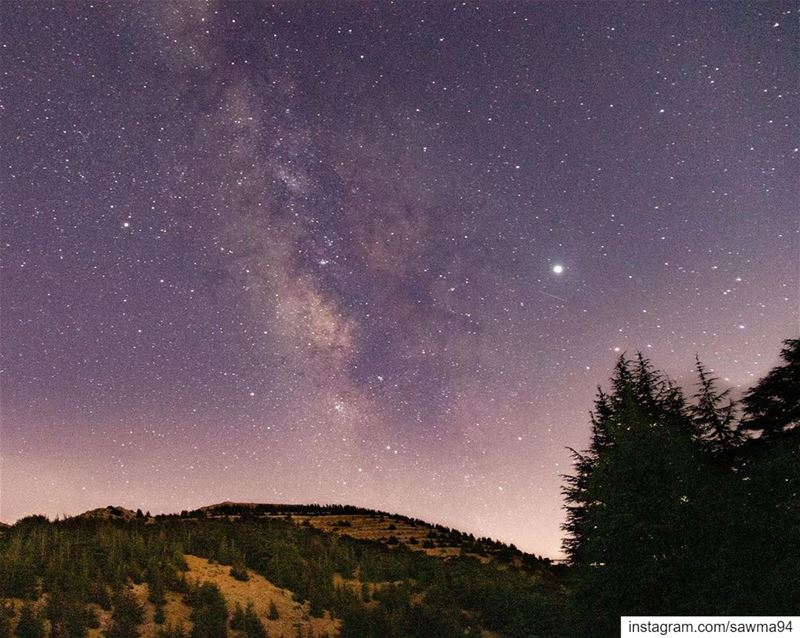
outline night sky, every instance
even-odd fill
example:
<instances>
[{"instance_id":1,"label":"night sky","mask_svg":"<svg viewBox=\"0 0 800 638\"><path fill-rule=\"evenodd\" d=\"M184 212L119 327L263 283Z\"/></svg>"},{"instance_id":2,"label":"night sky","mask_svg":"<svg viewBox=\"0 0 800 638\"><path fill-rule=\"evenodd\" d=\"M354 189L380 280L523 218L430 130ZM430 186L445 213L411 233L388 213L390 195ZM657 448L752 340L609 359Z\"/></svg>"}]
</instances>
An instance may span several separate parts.
<instances>
[{"instance_id":1,"label":"night sky","mask_svg":"<svg viewBox=\"0 0 800 638\"><path fill-rule=\"evenodd\" d=\"M569 451L588 444L591 402L619 353L640 350L680 383L690 384L695 353L739 393L776 363L780 342L798 331L798 19L796 2L241 2L5 2L2 7L0 195L2 206L2 521L31 513L68 514L110 504L168 513L224 500L347 503L407 514L515 543L524 550L557 557L563 519L560 475L570 469Z\"/></svg>"}]
</instances>

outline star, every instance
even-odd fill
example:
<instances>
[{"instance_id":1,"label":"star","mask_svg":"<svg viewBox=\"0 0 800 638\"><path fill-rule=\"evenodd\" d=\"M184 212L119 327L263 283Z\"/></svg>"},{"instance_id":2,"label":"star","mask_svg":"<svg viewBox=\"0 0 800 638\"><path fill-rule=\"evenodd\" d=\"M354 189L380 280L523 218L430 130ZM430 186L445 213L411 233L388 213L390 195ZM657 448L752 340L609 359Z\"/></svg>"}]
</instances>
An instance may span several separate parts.
<instances>
[{"instance_id":1,"label":"star","mask_svg":"<svg viewBox=\"0 0 800 638\"><path fill-rule=\"evenodd\" d=\"M2 247L4 388L2 517L5 522L28 513L76 511L116 493L132 502L145 492L169 511L230 492L262 499L329 500L329 476L371 475L367 490L342 481L335 498L470 526L486 498L513 515L478 530L556 557L561 552L559 471L590 433L585 416L619 354L642 351L667 374L680 374L699 355L740 388L767 371L798 305L796 262L781 257L796 253L795 140L791 138L796 66L788 19L774 9L744 12L734 3L654 4L647 12L632 6L623 25L599 27L592 3L489 3L452 17L421 0L359 12L344 3L202 3L109 3L100 13L87 4L53 11L18 1L6 44L4 116L16 132L4 149L0 188L7 198ZM136 472L120 479L108 462L106 442L117 437L120 461ZM481 468L485 478L463 494L455 483L465 467ZM218 459L237 459L237 472L221 472ZM42 475L61 486L57 495L47 493ZM553 24L531 39L530 24ZM47 463L58 441L62 464ZM144 422L153 435L131 440ZM182 473L189 457L202 472ZM160 472L143 471L144 458ZM499 474L526 479L504 483ZM542 436L549 445L525 445ZM23 448L24 464L10 453ZM723 35L735 23L737 38Z\"/></svg>"}]
</instances>

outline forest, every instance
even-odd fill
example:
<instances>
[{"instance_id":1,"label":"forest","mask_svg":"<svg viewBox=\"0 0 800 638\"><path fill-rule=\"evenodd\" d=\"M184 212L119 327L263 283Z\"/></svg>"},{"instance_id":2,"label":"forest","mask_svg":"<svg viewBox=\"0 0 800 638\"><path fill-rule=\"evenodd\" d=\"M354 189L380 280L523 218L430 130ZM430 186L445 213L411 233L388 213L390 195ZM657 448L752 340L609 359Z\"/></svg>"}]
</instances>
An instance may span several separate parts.
<instances>
[{"instance_id":1,"label":"forest","mask_svg":"<svg viewBox=\"0 0 800 638\"><path fill-rule=\"evenodd\" d=\"M696 386L684 391L642 356L619 358L607 389L599 391L591 418L591 442L588 450L573 451L574 469L564 479L566 565L555 565L498 544L489 546L505 559L478 560L475 539L457 535L463 551L445 560L397 543L377 542L324 532L281 515L281 506L186 511L175 515L137 515L129 520L76 517L57 520L31 515L0 531L0 636L25 638L101 636L124 638L141 636L146 614L160 638L266 637L279 612L273 605L265 615L247 605L231 604L217 584L190 578L187 559L199 556L241 582L258 575L291 592L309 618L338 618L328 638L392 638L478 636L485 630L506 638L617 636L620 615L779 615L797 611L800 600L800 390L800 338L784 341L780 363L736 401L698 358ZM366 509L304 506L303 513L381 515ZM186 623L176 623L167 612L167 598L180 600L190 611ZM300 624L292 630L297 638L324 638Z\"/></svg>"}]
</instances>

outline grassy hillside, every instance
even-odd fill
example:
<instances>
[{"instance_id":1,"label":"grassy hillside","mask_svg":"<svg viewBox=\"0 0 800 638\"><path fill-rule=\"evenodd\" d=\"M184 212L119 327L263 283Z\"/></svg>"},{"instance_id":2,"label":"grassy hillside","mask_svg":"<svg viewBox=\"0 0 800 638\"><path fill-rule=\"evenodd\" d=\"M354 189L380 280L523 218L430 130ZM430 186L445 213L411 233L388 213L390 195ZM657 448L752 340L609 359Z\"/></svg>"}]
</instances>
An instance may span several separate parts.
<instances>
[{"instance_id":1,"label":"grassy hillside","mask_svg":"<svg viewBox=\"0 0 800 638\"><path fill-rule=\"evenodd\" d=\"M5 605L0 636L11 635L17 625L41 622L55 636L263 636L293 638L447 636L562 636L563 593L545 561L488 539L478 539L449 529L398 516L354 508L309 506L281 506L226 503L176 515L153 517L121 508L106 508L60 522L32 516L10 527L0 539L0 595Z\"/></svg>"}]
</instances>

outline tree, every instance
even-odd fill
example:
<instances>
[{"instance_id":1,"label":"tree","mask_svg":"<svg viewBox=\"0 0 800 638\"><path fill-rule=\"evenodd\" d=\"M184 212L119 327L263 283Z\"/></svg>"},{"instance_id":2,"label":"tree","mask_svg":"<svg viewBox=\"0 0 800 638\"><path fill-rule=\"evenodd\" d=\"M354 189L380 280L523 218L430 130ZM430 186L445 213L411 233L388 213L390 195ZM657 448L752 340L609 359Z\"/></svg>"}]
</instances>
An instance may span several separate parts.
<instances>
[{"instance_id":1,"label":"tree","mask_svg":"<svg viewBox=\"0 0 800 638\"><path fill-rule=\"evenodd\" d=\"M786 363L775 367L753 388L745 394L742 403L744 407L744 417L741 424L742 429L752 432L760 432L762 438L766 439L779 437L800 425L800 339L786 339L779 356Z\"/></svg>"},{"instance_id":2,"label":"tree","mask_svg":"<svg viewBox=\"0 0 800 638\"><path fill-rule=\"evenodd\" d=\"M138 638L139 634L138 627L143 621L144 617L144 613L143 608L132 591L126 588L122 588L114 593L112 597L112 622L106 633L107 638Z\"/></svg>"},{"instance_id":3,"label":"tree","mask_svg":"<svg viewBox=\"0 0 800 638\"><path fill-rule=\"evenodd\" d=\"M68 595L58 589L49 592L45 612L46 617L51 621L51 637L80 638L85 636L89 627L97 625L97 619L93 611L85 606L81 601L74 598L74 593Z\"/></svg>"},{"instance_id":4,"label":"tree","mask_svg":"<svg viewBox=\"0 0 800 638\"><path fill-rule=\"evenodd\" d=\"M164 606L166 602L165 596L166 590L161 572L155 570L150 579L148 587L148 599L154 604L154 622L162 625L165 620Z\"/></svg>"},{"instance_id":5,"label":"tree","mask_svg":"<svg viewBox=\"0 0 800 638\"><path fill-rule=\"evenodd\" d=\"M19 638L45 638L45 631L44 620L31 603L27 602L23 604L20 613L20 618L15 631L15 635Z\"/></svg>"},{"instance_id":6,"label":"tree","mask_svg":"<svg viewBox=\"0 0 800 638\"><path fill-rule=\"evenodd\" d=\"M742 428L754 435L737 452L735 459L736 471L740 477L741 505L740 562L748 572L745 579L752 583L743 604L748 613L779 613L796 608L800 595L800 564L789 549L800 546L800 426L800 339L785 340L780 355L785 364L773 368L745 395ZM756 574L769 564L770 578L762 581Z\"/></svg>"},{"instance_id":7,"label":"tree","mask_svg":"<svg viewBox=\"0 0 800 638\"><path fill-rule=\"evenodd\" d=\"M246 638L267 638L267 633L263 624L256 614L252 603L248 603L243 615L243 630Z\"/></svg>"},{"instance_id":8,"label":"tree","mask_svg":"<svg viewBox=\"0 0 800 638\"><path fill-rule=\"evenodd\" d=\"M580 564L584 562L582 551L585 545L584 530L590 527L587 520L592 503L589 491L589 480L600 456L610 447L611 441L608 429L615 412L611 397L599 388L593 411L590 415L592 434L589 449L583 452L570 449L573 458L574 474L564 476L565 485L562 491L566 501L567 519L562 528L566 533L563 544L567 557L572 564ZM627 361L621 357L617 363L612 383L618 384L617 390L624 391L624 379L631 379Z\"/></svg>"},{"instance_id":9,"label":"tree","mask_svg":"<svg viewBox=\"0 0 800 638\"><path fill-rule=\"evenodd\" d=\"M225 600L217 586L209 582L205 582L197 588L191 597L193 607L191 617L194 626L190 634L191 638L227 638L228 613Z\"/></svg>"},{"instance_id":10,"label":"tree","mask_svg":"<svg viewBox=\"0 0 800 638\"><path fill-rule=\"evenodd\" d=\"M691 434L691 427L682 393L662 374L654 370L646 359L640 356L633 362L622 357L615 368L611 394L599 393L592 419L593 438L588 451L574 454L576 471L566 479L567 516L565 549L578 574L574 601L585 625L585 635L610 636L618 631L619 616L673 613L680 608L679 584L689 541L690 519L698 501L699 471Z\"/></svg>"},{"instance_id":11,"label":"tree","mask_svg":"<svg viewBox=\"0 0 800 638\"><path fill-rule=\"evenodd\" d=\"M237 602L235 606L234 611L231 618L230 625L231 629L238 630L244 629L245 622L244 615L244 611L240 604Z\"/></svg>"},{"instance_id":12,"label":"tree","mask_svg":"<svg viewBox=\"0 0 800 638\"><path fill-rule=\"evenodd\" d=\"M36 598L37 594L37 576L31 561L20 558L10 561L8 568L7 579L4 587L6 596L20 598Z\"/></svg>"},{"instance_id":13,"label":"tree","mask_svg":"<svg viewBox=\"0 0 800 638\"><path fill-rule=\"evenodd\" d=\"M735 403L729 398L730 388L719 392L716 388L717 378L713 378L697 356L696 361L696 369L699 381L698 392L694 395L695 403L690 409L690 413L696 432L696 437L703 447L712 453L720 453L733 448L740 443L741 437L736 428L735 420L736 416Z\"/></svg>"}]
</instances>

